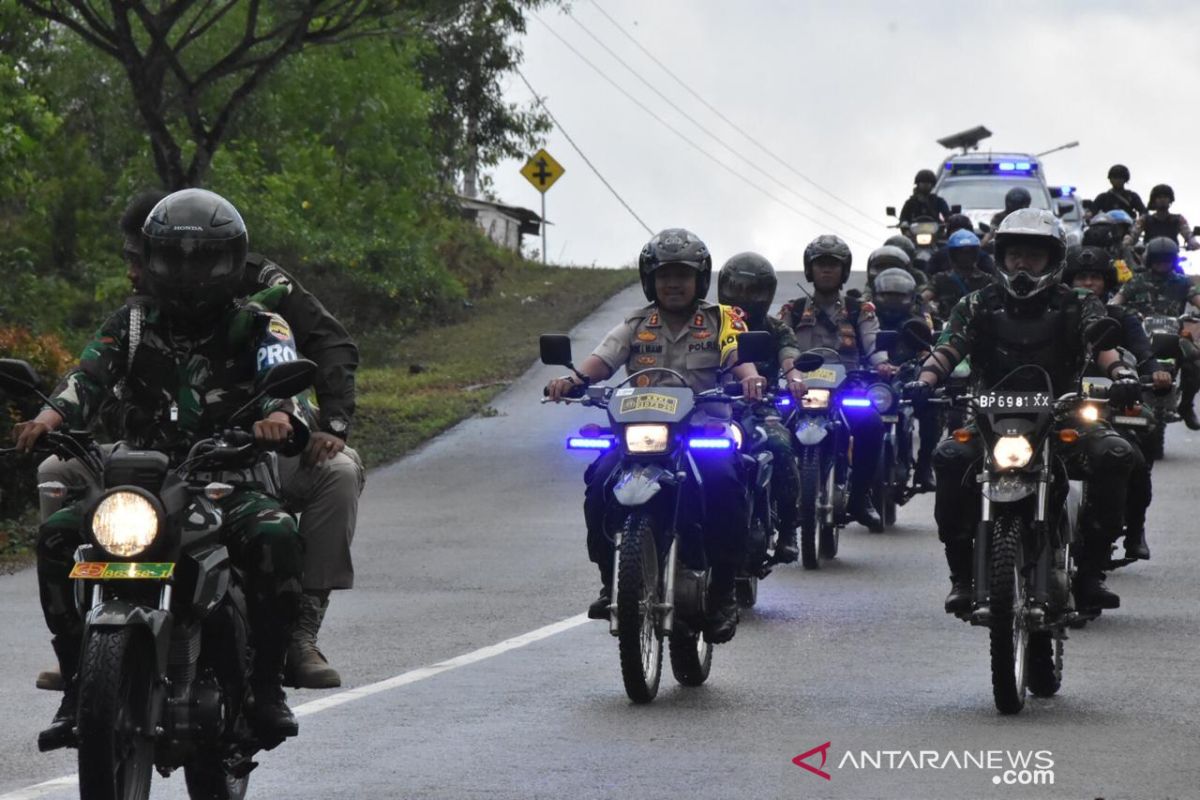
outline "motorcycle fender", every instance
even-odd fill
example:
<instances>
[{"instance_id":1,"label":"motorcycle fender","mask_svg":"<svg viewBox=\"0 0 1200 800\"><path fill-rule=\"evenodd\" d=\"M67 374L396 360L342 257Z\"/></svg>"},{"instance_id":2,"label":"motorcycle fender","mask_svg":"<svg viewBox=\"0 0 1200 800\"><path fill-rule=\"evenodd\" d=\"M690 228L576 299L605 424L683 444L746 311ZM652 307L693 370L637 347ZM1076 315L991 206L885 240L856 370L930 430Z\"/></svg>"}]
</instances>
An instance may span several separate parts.
<instances>
[{"instance_id":1,"label":"motorcycle fender","mask_svg":"<svg viewBox=\"0 0 1200 800\"><path fill-rule=\"evenodd\" d=\"M1013 474L999 476L983 485L983 491L987 498L994 503L1013 503L1034 494L1037 490L1037 482L1032 475Z\"/></svg>"},{"instance_id":2,"label":"motorcycle fender","mask_svg":"<svg viewBox=\"0 0 1200 800\"><path fill-rule=\"evenodd\" d=\"M619 505L630 507L641 506L650 501L662 488L660 478L668 475L667 471L655 465L637 465L623 468L618 474L612 492Z\"/></svg>"},{"instance_id":3,"label":"motorcycle fender","mask_svg":"<svg viewBox=\"0 0 1200 800\"><path fill-rule=\"evenodd\" d=\"M157 673L164 676L167 672L168 654L173 627L173 620L170 612L131 603L123 600L112 599L103 602L89 610L84 622L85 628L84 639L85 643L92 629L111 629L125 627L143 628L155 644Z\"/></svg>"},{"instance_id":4,"label":"motorcycle fender","mask_svg":"<svg viewBox=\"0 0 1200 800\"><path fill-rule=\"evenodd\" d=\"M795 432L795 437L802 445L811 446L818 444L826 438L827 434L827 428L820 422L812 420L803 420L798 426Z\"/></svg>"}]
</instances>

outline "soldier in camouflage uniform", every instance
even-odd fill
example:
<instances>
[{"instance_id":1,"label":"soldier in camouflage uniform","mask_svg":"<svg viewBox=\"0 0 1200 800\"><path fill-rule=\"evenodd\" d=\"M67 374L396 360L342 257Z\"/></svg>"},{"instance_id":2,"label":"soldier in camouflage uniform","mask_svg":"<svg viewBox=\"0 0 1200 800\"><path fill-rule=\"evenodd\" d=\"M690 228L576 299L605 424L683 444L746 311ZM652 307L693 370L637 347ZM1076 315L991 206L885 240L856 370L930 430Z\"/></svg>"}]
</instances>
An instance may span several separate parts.
<instances>
[{"instance_id":1,"label":"soldier in camouflage uniform","mask_svg":"<svg viewBox=\"0 0 1200 800\"><path fill-rule=\"evenodd\" d=\"M923 299L930 304L939 320L948 320L951 309L965 296L992 283L992 276L980 270L978 265L981 252L980 239L970 230L957 230L949 238L945 247L950 268L934 275L930 285L921 290Z\"/></svg>"},{"instance_id":2,"label":"soldier in camouflage uniform","mask_svg":"<svg viewBox=\"0 0 1200 800\"><path fill-rule=\"evenodd\" d=\"M1122 286L1113 300L1112 304L1126 306L1144 317L1150 315L1180 316L1192 308L1200 308L1200 289L1185 276L1175 271L1179 253L1178 245L1172 240L1162 237L1149 241L1144 255L1145 269ZM1180 415L1189 429L1200 430L1200 421L1196 416L1193 401L1200 388L1200 352L1190 340L1181 338L1180 343L1182 354L1179 365L1181 374Z\"/></svg>"},{"instance_id":3,"label":"soldier in camouflage uniform","mask_svg":"<svg viewBox=\"0 0 1200 800\"><path fill-rule=\"evenodd\" d=\"M784 305L779 316L795 331L798 347L802 353L818 347L834 350L847 370L862 369L864 364L874 369L885 363L888 355L875 350L875 339L880 327L873 304L842 295L841 289L849 278L852 256L848 245L836 235L822 235L811 241L804 251L804 274L814 288L812 299L798 298ZM873 408L859 409L846 419L854 442L854 463L849 476L850 492L847 509L853 518L873 532L883 532L883 522L871 502L869 491L873 484L884 435L884 427L879 415Z\"/></svg>"},{"instance_id":4,"label":"soldier in camouflage uniform","mask_svg":"<svg viewBox=\"0 0 1200 800\"><path fill-rule=\"evenodd\" d=\"M794 332L786 323L768 315L777 287L777 278L773 267L767 259L755 253L747 252L732 256L721 269L718 279L718 299L721 304L740 308L746 313L746 322L750 331L768 331L774 338L777 356L773 361L755 363L756 369L767 381L768 386L777 387L781 377L786 377L789 389L798 397L803 395L802 374L793 368L793 361L800 355ZM778 512L778 536L774 558L781 563L794 563L799 556L796 532L799 512L800 476L790 433L773 404L763 402L746 406L742 421L747 429L761 428L766 435L765 447L773 456L771 492Z\"/></svg>"},{"instance_id":5,"label":"soldier in camouflage uniform","mask_svg":"<svg viewBox=\"0 0 1200 800\"><path fill-rule=\"evenodd\" d=\"M233 303L247 244L245 226L235 208L217 195L195 189L174 193L159 203L146 221L146 288L156 304L147 309L135 355L129 359L132 306L123 307L106 321L52 397L52 405L14 431L19 449L30 450L45 432L58 428L87 429L114 392L123 394L121 429L132 447L165 451L177 462L195 442L227 427L231 415L252 397L255 374L275 364L297 359L296 345L286 321L256 306ZM262 735L287 737L299 731L280 684L284 655L302 593L303 545L294 519L282 509L280 500L247 482L220 503L225 516L223 540L247 578L247 598L254 643L252 720ZM75 549L82 541L83 509L76 506L57 511L40 528L37 548L40 595L66 687L61 707L42 738L57 747L69 741L77 699L75 682L82 632L68 577ZM302 423L297 402L267 398L258 406L254 437L264 443L284 443Z\"/></svg>"}]
</instances>

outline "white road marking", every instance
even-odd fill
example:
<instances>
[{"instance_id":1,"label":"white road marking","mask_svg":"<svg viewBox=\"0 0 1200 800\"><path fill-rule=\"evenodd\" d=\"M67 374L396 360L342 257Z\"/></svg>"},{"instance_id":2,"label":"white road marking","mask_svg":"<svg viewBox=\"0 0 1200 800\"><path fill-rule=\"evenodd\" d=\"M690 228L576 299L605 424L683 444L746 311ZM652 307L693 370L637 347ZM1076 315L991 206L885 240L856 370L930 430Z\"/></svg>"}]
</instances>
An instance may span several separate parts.
<instances>
[{"instance_id":1,"label":"white road marking","mask_svg":"<svg viewBox=\"0 0 1200 800\"><path fill-rule=\"evenodd\" d=\"M418 668L372 684L339 692L298 706L292 709L297 717L307 716L426 679L460 667L467 666L531 644L579 626L589 621L586 614L581 614L430 666ZM78 786L78 774L53 779L1 795L0 800L36 800L50 794Z\"/></svg>"}]
</instances>

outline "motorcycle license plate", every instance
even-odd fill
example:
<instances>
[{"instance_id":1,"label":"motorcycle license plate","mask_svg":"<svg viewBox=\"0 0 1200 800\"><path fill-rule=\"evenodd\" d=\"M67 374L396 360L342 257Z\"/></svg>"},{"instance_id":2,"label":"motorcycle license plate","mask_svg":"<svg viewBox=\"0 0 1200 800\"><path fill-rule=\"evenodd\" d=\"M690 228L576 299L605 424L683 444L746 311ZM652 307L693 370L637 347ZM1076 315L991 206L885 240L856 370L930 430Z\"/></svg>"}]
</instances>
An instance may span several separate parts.
<instances>
[{"instance_id":1,"label":"motorcycle license plate","mask_svg":"<svg viewBox=\"0 0 1200 800\"><path fill-rule=\"evenodd\" d=\"M1112 418L1115 425L1125 425L1143 427L1148 427L1149 423L1147 419L1140 417L1117 415Z\"/></svg>"},{"instance_id":2,"label":"motorcycle license plate","mask_svg":"<svg viewBox=\"0 0 1200 800\"><path fill-rule=\"evenodd\" d=\"M1044 392L986 392L980 394L977 399L979 409L985 411L1007 410L1036 412L1051 409L1051 394Z\"/></svg>"},{"instance_id":3,"label":"motorcycle license plate","mask_svg":"<svg viewBox=\"0 0 1200 800\"><path fill-rule=\"evenodd\" d=\"M899 419L898 415L882 415L881 420L886 424L896 423Z\"/></svg>"},{"instance_id":4,"label":"motorcycle license plate","mask_svg":"<svg viewBox=\"0 0 1200 800\"><path fill-rule=\"evenodd\" d=\"M73 565L69 578L82 580L151 579L165 580L172 577L175 564L167 562L80 562Z\"/></svg>"}]
</instances>

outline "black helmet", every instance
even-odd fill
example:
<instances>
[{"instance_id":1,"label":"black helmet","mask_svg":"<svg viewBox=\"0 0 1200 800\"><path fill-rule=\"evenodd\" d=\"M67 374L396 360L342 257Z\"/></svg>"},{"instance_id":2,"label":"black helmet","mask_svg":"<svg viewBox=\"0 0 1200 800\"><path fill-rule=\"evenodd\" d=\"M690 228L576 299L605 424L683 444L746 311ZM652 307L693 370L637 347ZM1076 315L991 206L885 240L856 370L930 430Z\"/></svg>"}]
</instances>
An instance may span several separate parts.
<instances>
[{"instance_id":1,"label":"black helmet","mask_svg":"<svg viewBox=\"0 0 1200 800\"><path fill-rule=\"evenodd\" d=\"M1179 247L1175 240L1167 237L1155 237L1146 244L1143 260L1146 268L1159 261L1170 261L1173 271L1178 263Z\"/></svg>"},{"instance_id":2,"label":"black helmet","mask_svg":"<svg viewBox=\"0 0 1200 800\"><path fill-rule=\"evenodd\" d=\"M915 185L923 182L927 182L933 185L936 181L936 177L932 170L926 169L921 169L916 174L913 181Z\"/></svg>"},{"instance_id":3,"label":"black helmet","mask_svg":"<svg viewBox=\"0 0 1200 800\"><path fill-rule=\"evenodd\" d=\"M948 236L956 231L961 230L974 231L974 226L970 218L967 215L960 213L949 215L945 222L946 234Z\"/></svg>"},{"instance_id":4,"label":"black helmet","mask_svg":"<svg viewBox=\"0 0 1200 800\"><path fill-rule=\"evenodd\" d=\"M899 312L908 310L912 305L916 288L916 282L912 275L905 269L897 267L892 267L882 271L875 278L872 296L875 303L880 309L886 312ZM888 297L884 295L902 295L903 299Z\"/></svg>"},{"instance_id":5,"label":"black helmet","mask_svg":"<svg viewBox=\"0 0 1200 800\"><path fill-rule=\"evenodd\" d=\"M888 238L884 243L885 246L892 246L897 247L904 251L909 257L910 261L916 257L916 247L912 240L903 234L897 234Z\"/></svg>"},{"instance_id":6,"label":"black helmet","mask_svg":"<svg viewBox=\"0 0 1200 800\"><path fill-rule=\"evenodd\" d=\"M1005 211L1010 213L1020 209L1028 208L1032 201L1029 191L1023 187L1018 186L1012 188L1006 193L1004 201L1005 205Z\"/></svg>"},{"instance_id":7,"label":"black helmet","mask_svg":"<svg viewBox=\"0 0 1200 800\"><path fill-rule=\"evenodd\" d=\"M806 247L803 254L803 264L805 279L811 283L813 279L812 263L820 257L831 257L839 261L842 267L842 285L848 280L852 261L852 255L849 247L846 242L836 235L824 234L811 241Z\"/></svg>"},{"instance_id":8,"label":"black helmet","mask_svg":"<svg viewBox=\"0 0 1200 800\"><path fill-rule=\"evenodd\" d=\"M1148 205L1152 205L1158 196L1165 196L1172 204L1176 199L1172 187L1166 184L1160 184L1153 187L1150 192L1148 201Z\"/></svg>"},{"instance_id":9,"label":"black helmet","mask_svg":"<svg viewBox=\"0 0 1200 800\"><path fill-rule=\"evenodd\" d=\"M243 280L248 247L248 235L242 217L231 203L218 195L202 189L186 189L168 195L155 206L146 219L142 228L145 247L144 290L162 303L167 312L181 317L204 318L228 304L236 297Z\"/></svg>"},{"instance_id":10,"label":"black helmet","mask_svg":"<svg viewBox=\"0 0 1200 800\"><path fill-rule=\"evenodd\" d=\"M733 256L722 266L718 278L718 301L722 304L740 307L746 314L753 327L762 327L777 289L777 276L771 263L761 255L751 252L744 252Z\"/></svg>"},{"instance_id":11,"label":"black helmet","mask_svg":"<svg viewBox=\"0 0 1200 800\"><path fill-rule=\"evenodd\" d=\"M1061 224L1051 212L1041 209L1020 209L1008 215L1001 224L995 237L995 255L997 266L996 281L1016 300L1028 300L1059 282L1066 250L1065 240ZM1039 276L1034 276L1023 270L1011 275L1005 267L1005 252L1011 244L1022 241L1035 243L1048 249L1049 255L1046 272Z\"/></svg>"},{"instance_id":12,"label":"black helmet","mask_svg":"<svg viewBox=\"0 0 1200 800\"><path fill-rule=\"evenodd\" d=\"M899 268L908 272L911 268L911 259L905 251L896 246L886 245L875 250L868 256L867 265L867 283L874 287L878 276L884 271L893 268Z\"/></svg>"},{"instance_id":13,"label":"black helmet","mask_svg":"<svg viewBox=\"0 0 1200 800\"><path fill-rule=\"evenodd\" d=\"M1120 238L1117 228L1112 219L1107 213L1102 212L1092 217L1083 233L1082 244L1086 246L1110 247L1116 244Z\"/></svg>"},{"instance_id":14,"label":"black helmet","mask_svg":"<svg viewBox=\"0 0 1200 800\"><path fill-rule=\"evenodd\" d=\"M1118 179L1126 181L1130 181L1130 173L1127 167L1122 164L1116 164L1109 168L1107 176L1110 179Z\"/></svg>"},{"instance_id":15,"label":"black helmet","mask_svg":"<svg viewBox=\"0 0 1200 800\"><path fill-rule=\"evenodd\" d=\"M1117 272L1108 250L1102 247L1090 246L1072 246L1068 251L1065 266L1062 275L1062 280L1065 285L1071 286L1077 274L1082 272L1089 273L1095 273L1101 275L1105 283L1107 294L1116 289L1118 282Z\"/></svg>"},{"instance_id":16,"label":"black helmet","mask_svg":"<svg viewBox=\"0 0 1200 800\"><path fill-rule=\"evenodd\" d=\"M693 268L697 273L696 299L701 300L706 296L711 281L712 259L708 248L696 235L682 228L664 230L654 236L643 248L639 257L638 268L644 294L649 302L657 302L653 275L661 267L667 264L683 264Z\"/></svg>"}]
</instances>

